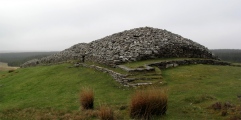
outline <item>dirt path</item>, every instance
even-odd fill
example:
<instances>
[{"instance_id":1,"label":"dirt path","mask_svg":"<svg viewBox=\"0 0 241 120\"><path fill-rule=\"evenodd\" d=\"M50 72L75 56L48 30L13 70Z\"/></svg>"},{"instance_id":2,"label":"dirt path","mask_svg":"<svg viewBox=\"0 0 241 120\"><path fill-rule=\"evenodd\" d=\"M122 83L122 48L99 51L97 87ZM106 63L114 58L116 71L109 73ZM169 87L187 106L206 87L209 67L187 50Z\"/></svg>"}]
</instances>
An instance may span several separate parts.
<instances>
[{"instance_id":1,"label":"dirt path","mask_svg":"<svg viewBox=\"0 0 241 120\"><path fill-rule=\"evenodd\" d=\"M15 70L19 68L20 67L11 67L7 66L9 67L4 67L0 66L0 71L2 71Z\"/></svg>"}]
</instances>

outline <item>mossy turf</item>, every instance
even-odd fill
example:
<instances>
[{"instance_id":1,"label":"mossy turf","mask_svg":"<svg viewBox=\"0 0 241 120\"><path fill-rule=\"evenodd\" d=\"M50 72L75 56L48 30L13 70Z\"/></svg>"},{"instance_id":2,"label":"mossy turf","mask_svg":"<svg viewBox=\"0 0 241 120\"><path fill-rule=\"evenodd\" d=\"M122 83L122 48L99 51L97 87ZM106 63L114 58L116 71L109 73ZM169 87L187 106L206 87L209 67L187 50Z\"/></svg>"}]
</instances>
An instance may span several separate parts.
<instances>
[{"instance_id":1,"label":"mossy turf","mask_svg":"<svg viewBox=\"0 0 241 120\"><path fill-rule=\"evenodd\" d=\"M30 67L28 68L22 68L10 73L3 71L0 72L0 118L9 119L17 118L24 119L28 113L32 115L27 116L35 119L37 115L45 116L54 111L62 111L55 115L62 115L66 113L73 115L89 116L85 114L87 112L80 109L79 96L80 90L84 87L91 87L94 91L94 113L103 104L111 107L114 111L114 116L120 119L130 119L128 111L129 111L130 98L133 93L134 89L123 87L112 79L107 73L103 73L92 69L82 67L74 68L69 68L70 64L59 64L60 65ZM240 101L237 96L241 95L241 67L204 65L190 65L186 66L180 66L176 68L172 68L161 71L166 84L164 85L157 85L154 87L159 87L167 90L168 96L168 105L167 114L160 119L228 119L231 115L231 113L226 116L221 116L221 111L214 111L208 108L214 103L219 102L229 102L235 105L240 105ZM97 119L96 115L91 116L87 119ZM29 109L36 112L28 112Z\"/></svg>"},{"instance_id":2,"label":"mossy turf","mask_svg":"<svg viewBox=\"0 0 241 120\"><path fill-rule=\"evenodd\" d=\"M236 105L240 105L240 100L237 96L241 94L241 67L222 66L204 65L191 65L189 66L181 66L177 68L168 69L163 71L163 77L166 81L168 83L167 87L169 95L169 109L168 113L166 117L169 119L179 118L184 119L226 119L231 116L221 117L220 111L215 111L215 115L209 108L213 103L218 102L229 102Z\"/></svg>"}]
</instances>

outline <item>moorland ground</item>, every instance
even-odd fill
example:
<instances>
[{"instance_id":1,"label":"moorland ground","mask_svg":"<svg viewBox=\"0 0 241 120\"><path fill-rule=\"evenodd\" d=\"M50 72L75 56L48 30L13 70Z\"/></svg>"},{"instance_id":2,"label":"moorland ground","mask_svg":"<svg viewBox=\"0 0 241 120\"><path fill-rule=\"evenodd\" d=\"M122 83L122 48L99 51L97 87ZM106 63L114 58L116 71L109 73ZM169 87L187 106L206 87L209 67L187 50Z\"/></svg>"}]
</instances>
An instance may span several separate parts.
<instances>
[{"instance_id":1,"label":"moorland ground","mask_svg":"<svg viewBox=\"0 0 241 120\"><path fill-rule=\"evenodd\" d=\"M7 119L67 119L71 118L86 119L98 119L98 111L103 104L113 109L115 118L120 119L130 119L129 112L130 104L130 100L135 91L139 89L146 89L146 87L132 88L124 87L115 81L109 74L83 67L75 67L69 68L73 64L67 63L49 66L41 66L18 69L12 72L4 71L0 71L0 119ZM163 77L163 81L166 84L159 84L153 85L157 88L164 89L168 96L168 107L166 115L153 117L153 119L161 118L162 119L227 119L240 117L240 111L241 81L241 67L210 65L197 64L199 65L189 65L166 69L160 71ZM82 110L79 101L79 96L80 90L84 87L89 87L93 89L94 93L94 110ZM230 108L224 109L216 109L214 105L220 102L223 107L225 103L231 106ZM224 115L225 109L227 114Z\"/></svg>"}]
</instances>

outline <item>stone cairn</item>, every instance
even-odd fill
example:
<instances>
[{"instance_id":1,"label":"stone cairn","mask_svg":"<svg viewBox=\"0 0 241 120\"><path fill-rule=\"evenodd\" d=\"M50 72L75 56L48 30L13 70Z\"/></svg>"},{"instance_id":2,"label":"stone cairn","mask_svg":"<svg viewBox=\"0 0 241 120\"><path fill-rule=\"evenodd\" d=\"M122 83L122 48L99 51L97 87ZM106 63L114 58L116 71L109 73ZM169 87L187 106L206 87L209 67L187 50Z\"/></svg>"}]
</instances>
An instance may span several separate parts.
<instances>
[{"instance_id":1,"label":"stone cairn","mask_svg":"<svg viewBox=\"0 0 241 120\"><path fill-rule=\"evenodd\" d=\"M20 66L23 67L35 66L39 64L52 64L62 62L69 60L92 61L112 66L115 66L123 63L148 59L159 58L197 58L212 59L216 59L209 50L205 47L191 40L184 38L181 36L170 32L166 30L159 29L148 27L141 27L137 28L113 34L114 35L107 36L101 39L96 40L89 43L80 43L58 53L39 59L30 60Z\"/></svg>"}]
</instances>

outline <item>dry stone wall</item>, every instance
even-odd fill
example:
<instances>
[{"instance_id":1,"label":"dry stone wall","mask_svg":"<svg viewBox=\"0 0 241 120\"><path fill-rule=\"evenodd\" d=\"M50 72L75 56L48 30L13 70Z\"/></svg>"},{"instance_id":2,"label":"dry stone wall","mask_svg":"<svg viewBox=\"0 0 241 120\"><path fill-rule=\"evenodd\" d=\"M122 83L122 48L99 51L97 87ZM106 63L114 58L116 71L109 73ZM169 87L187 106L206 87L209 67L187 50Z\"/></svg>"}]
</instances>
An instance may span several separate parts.
<instances>
[{"instance_id":1,"label":"dry stone wall","mask_svg":"<svg viewBox=\"0 0 241 120\"><path fill-rule=\"evenodd\" d=\"M113 80L114 78L115 80L123 85L127 85L127 82L125 78L128 76L120 73L118 73L112 70L109 70L109 69L98 66L93 65L89 65L81 63L80 64L81 66L94 69L99 71L107 73L112 76Z\"/></svg>"},{"instance_id":2,"label":"dry stone wall","mask_svg":"<svg viewBox=\"0 0 241 120\"><path fill-rule=\"evenodd\" d=\"M177 67L183 65L197 64L201 64L220 65L230 65L230 63L221 61L214 60L208 59L190 59L186 60L180 60L164 61L148 64L143 67L145 68L140 68L132 69L134 68L129 68L126 66L122 65L118 65L118 67L128 72L127 74L122 74L109 69L94 65L90 65L82 63L77 63L73 66L77 67L81 66L94 69L102 72L107 73L114 79L121 84L127 87L133 87L146 85L150 85L153 83L149 82L133 83L129 83L131 82L139 79L141 79L140 78L132 78L128 76L134 72L135 73L139 72L140 74L144 72L146 72L144 73L156 71L155 70L154 66L159 67L157 68L164 69L173 67ZM146 80L151 78L141 78L142 79L144 79ZM161 78L161 75L160 76Z\"/></svg>"},{"instance_id":3,"label":"dry stone wall","mask_svg":"<svg viewBox=\"0 0 241 120\"><path fill-rule=\"evenodd\" d=\"M221 61L209 59L190 59L188 60L179 60L165 61L159 62L148 64L148 66L156 66L161 69L169 68L174 67L175 67L183 65L199 64L217 65L232 65L228 62Z\"/></svg>"},{"instance_id":4,"label":"dry stone wall","mask_svg":"<svg viewBox=\"0 0 241 120\"><path fill-rule=\"evenodd\" d=\"M61 52L41 59L27 62L22 65L22 67L33 66L39 64L47 64L65 61L68 60L78 59L84 61L84 60L93 61L113 66L126 62L157 58L183 57L188 58L200 58L215 59L211 52L205 47L191 40L184 38L181 36L170 32L166 30L159 29L148 27L140 27L142 28L137 28L117 33L94 41L89 43L80 43L73 46L72 47Z\"/></svg>"}]
</instances>

